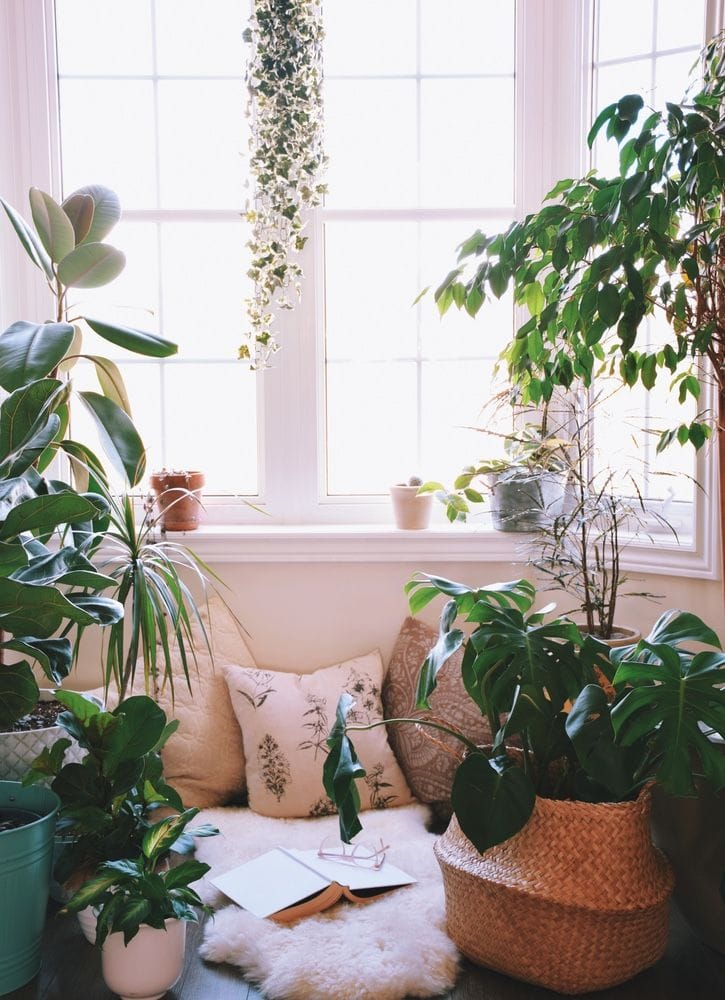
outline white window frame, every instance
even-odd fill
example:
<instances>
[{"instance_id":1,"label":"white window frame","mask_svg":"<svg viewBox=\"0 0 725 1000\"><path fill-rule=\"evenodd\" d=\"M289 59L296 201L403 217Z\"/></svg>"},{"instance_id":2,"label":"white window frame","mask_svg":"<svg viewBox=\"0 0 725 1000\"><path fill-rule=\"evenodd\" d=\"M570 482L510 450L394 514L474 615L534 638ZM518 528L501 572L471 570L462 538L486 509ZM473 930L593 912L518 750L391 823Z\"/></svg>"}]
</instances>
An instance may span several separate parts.
<instances>
[{"instance_id":1,"label":"white window frame","mask_svg":"<svg viewBox=\"0 0 725 1000\"><path fill-rule=\"evenodd\" d=\"M388 498L324 497L325 428L324 357L323 220L338 217L342 211L319 209L308 220L309 240L303 256L305 275L302 302L293 313L281 314L277 325L284 345L258 391L259 441L259 497L252 498L263 510L282 511L272 524L237 498L209 498L207 524L194 534L194 550L214 561L412 561L427 560L497 562L520 560L520 538L471 525L447 525L442 519L426 532L401 532L392 527ZM586 168L585 149L591 79L592 0L517 0L516 43L516 203L523 213L535 210L548 189L562 176L578 176ZM31 183L59 194L58 103L54 32L53 0L4 0L0 7L0 128L6 140L0 152L0 192L14 205L23 206ZM717 481L713 448L711 456L698 455L698 477L703 488L695 505L693 546L633 544L626 549L625 564L638 572L715 579L719 575L717 509ZM0 313L4 327L17 318L48 315L49 302L42 284L31 271L8 224L0 226ZM708 34L723 22L723 0L708 0ZM432 219L461 218L461 212L430 210ZM404 218L405 211L380 212L382 218ZM551 136L543 151L540 136ZM563 52L574 53L570 61L560 57Z\"/></svg>"}]
</instances>

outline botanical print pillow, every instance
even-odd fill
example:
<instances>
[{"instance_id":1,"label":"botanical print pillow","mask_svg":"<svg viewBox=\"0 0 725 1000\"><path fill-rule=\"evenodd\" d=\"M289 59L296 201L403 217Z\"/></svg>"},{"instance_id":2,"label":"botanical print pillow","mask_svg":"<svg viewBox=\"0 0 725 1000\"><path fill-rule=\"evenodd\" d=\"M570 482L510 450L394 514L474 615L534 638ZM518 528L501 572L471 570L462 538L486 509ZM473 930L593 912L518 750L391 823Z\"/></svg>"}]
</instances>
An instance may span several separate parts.
<instances>
[{"instance_id":1,"label":"botanical print pillow","mask_svg":"<svg viewBox=\"0 0 725 1000\"><path fill-rule=\"evenodd\" d=\"M308 674L299 674L226 666L224 671L233 707L242 730L250 808L263 815L292 818L326 815L335 812L335 807L324 791L322 779L323 764L327 751L326 740L334 721L340 693L347 691L356 699L348 719L355 724L366 724L383 718L381 695L383 667L379 651L375 652ZM389 746L385 726L354 734L355 747L367 775L358 783L362 809L384 808L410 803L411 793Z\"/></svg>"}]
</instances>

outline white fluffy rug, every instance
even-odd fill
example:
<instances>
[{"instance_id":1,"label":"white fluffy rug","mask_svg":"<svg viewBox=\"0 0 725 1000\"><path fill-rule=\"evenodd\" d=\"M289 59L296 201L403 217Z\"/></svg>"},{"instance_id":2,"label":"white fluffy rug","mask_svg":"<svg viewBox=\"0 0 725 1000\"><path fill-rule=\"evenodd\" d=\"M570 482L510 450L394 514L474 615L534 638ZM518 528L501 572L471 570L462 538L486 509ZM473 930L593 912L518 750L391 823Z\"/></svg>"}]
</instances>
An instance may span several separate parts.
<instances>
[{"instance_id":1,"label":"white fluffy rug","mask_svg":"<svg viewBox=\"0 0 725 1000\"><path fill-rule=\"evenodd\" d=\"M418 879L416 884L396 890L363 907L342 901L324 913L285 925L257 918L232 903L204 879L201 884L201 896L218 910L213 921L208 923L200 951L204 959L238 965L271 1000L399 1000L406 997L433 997L452 989L458 972L458 953L445 932L444 896L440 871L432 850L435 837L424 829L428 814L426 807L414 805L381 811L368 811L362 817L365 840L383 836L390 861ZM212 822L220 828L222 835L197 842L197 857L213 866L210 875L217 875L276 846L315 849L326 835L338 833L337 817L291 820L262 817L246 809L209 809L199 814L199 821Z\"/></svg>"}]
</instances>

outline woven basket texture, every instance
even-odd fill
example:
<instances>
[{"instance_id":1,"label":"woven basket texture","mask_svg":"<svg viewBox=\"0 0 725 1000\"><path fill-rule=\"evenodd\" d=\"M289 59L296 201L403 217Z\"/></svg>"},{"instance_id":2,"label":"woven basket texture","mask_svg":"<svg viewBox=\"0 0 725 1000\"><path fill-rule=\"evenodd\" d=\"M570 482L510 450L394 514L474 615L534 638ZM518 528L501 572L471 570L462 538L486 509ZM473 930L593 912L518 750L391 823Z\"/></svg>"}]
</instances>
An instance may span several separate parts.
<instances>
[{"instance_id":1,"label":"woven basket texture","mask_svg":"<svg viewBox=\"0 0 725 1000\"><path fill-rule=\"evenodd\" d=\"M667 945L669 901L675 878L665 857L651 844L649 828L650 795L645 791L636 802L596 804L538 799L529 822L518 834L480 855L461 831L455 818L434 847L444 878L448 933L463 954L476 962L512 976L562 993L575 994L602 989L621 983L658 961Z\"/></svg>"}]
</instances>

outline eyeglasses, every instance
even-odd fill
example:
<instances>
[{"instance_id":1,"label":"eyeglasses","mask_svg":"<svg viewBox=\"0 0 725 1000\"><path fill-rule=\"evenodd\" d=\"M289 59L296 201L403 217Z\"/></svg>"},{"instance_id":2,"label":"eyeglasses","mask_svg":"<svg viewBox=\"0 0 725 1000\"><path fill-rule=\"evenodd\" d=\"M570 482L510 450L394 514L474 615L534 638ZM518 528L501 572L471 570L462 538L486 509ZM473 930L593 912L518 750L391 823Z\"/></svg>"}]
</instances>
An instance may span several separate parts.
<instances>
[{"instance_id":1,"label":"eyeglasses","mask_svg":"<svg viewBox=\"0 0 725 1000\"><path fill-rule=\"evenodd\" d=\"M383 865L389 845L385 845L381 837L377 843L370 843L346 844L333 836L328 836L321 842L317 853L320 858L337 862L346 863L373 870L379 870Z\"/></svg>"}]
</instances>

